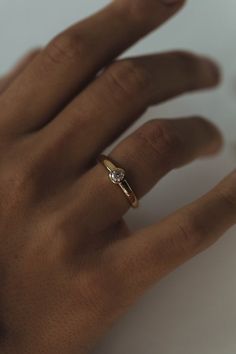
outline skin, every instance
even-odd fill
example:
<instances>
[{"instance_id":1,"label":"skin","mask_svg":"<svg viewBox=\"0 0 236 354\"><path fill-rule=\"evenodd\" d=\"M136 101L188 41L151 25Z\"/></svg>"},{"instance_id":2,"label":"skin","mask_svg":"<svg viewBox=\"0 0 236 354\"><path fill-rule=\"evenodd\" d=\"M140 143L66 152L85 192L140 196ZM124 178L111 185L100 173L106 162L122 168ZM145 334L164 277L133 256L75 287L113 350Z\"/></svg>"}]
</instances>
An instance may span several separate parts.
<instances>
[{"instance_id":1,"label":"skin","mask_svg":"<svg viewBox=\"0 0 236 354\"><path fill-rule=\"evenodd\" d=\"M190 91L214 87L219 81L219 73L215 64L210 60L192 53L173 52L116 61L117 56L128 47L173 16L185 4L181 0L167 4L159 0L115 0L97 14L71 27L51 41L46 48L32 52L9 74L2 79L0 86L0 269L0 352L8 354L78 354L87 353L116 320L153 284L182 264L217 241L228 228L236 223L236 172L234 172L206 195L155 225L132 233L122 219L130 206L119 188L111 184L103 167L96 163L97 156L151 105ZM217 128L203 117L155 119L142 126L115 147L110 156L126 170L129 181L140 199L168 172L197 158L215 154L222 146L222 137Z\"/></svg>"}]
</instances>

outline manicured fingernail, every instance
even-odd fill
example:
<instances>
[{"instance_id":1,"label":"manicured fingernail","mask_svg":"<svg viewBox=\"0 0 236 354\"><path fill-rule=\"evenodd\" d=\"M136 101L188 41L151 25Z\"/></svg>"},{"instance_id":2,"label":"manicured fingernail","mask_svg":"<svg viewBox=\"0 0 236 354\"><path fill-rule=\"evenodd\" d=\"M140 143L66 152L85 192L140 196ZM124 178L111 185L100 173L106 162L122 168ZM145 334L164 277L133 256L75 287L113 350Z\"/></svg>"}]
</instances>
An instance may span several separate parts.
<instances>
[{"instance_id":1,"label":"manicured fingernail","mask_svg":"<svg viewBox=\"0 0 236 354\"><path fill-rule=\"evenodd\" d=\"M178 3L180 0L160 0L165 4L170 5Z\"/></svg>"}]
</instances>

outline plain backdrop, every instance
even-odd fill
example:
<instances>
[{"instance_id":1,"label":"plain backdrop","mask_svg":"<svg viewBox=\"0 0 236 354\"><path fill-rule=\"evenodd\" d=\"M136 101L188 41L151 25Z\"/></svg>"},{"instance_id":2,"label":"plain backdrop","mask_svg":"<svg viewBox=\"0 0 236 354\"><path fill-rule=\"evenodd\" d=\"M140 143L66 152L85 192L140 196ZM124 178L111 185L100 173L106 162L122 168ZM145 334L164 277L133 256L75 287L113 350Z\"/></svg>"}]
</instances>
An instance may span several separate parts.
<instances>
[{"instance_id":1,"label":"plain backdrop","mask_svg":"<svg viewBox=\"0 0 236 354\"><path fill-rule=\"evenodd\" d=\"M114 328L111 332L100 344L94 354L160 354L236 354L236 279L235 275L236 265L236 248L235 229L232 229L215 247L189 262L150 290ZM186 168L173 172L160 183L143 201L139 210L128 214L127 219L132 228L141 227L160 219L176 209L200 196L217 183L222 177L235 168L236 160L236 35L236 0L190 0L183 11L160 30L142 41L129 51L129 55L173 49L188 49L215 57L222 67L224 75L224 81L220 88L210 92L194 94L182 97L160 106L150 109L138 124L150 118L159 117L172 117L199 114L207 117L220 126L225 135L226 147L220 156L210 160L199 161ZM0 0L0 72L2 73L14 63L15 59L30 48L44 44L54 35L68 25L88 15L109 1L101 0Z\"/></svg>"}]
</instances>

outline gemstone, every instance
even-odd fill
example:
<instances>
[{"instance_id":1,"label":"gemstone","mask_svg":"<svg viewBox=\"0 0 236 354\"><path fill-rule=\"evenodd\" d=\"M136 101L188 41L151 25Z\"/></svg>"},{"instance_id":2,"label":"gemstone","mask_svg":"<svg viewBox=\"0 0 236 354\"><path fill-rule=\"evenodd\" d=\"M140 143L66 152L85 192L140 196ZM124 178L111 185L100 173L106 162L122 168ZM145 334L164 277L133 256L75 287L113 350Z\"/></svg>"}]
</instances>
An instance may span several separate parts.
<instances>
[{"instance_id":1,"label":"gemstone","mask_svg":"<svg viewBox=\"0 0 236 354\"><path fill-rule=\"evenodd\" d=\"M125 171L122 169L116 169L112 171L111 171L109 175L110 178L113 183L118 184L122 182L125 178Z\"/></svg>"}]
</instances>

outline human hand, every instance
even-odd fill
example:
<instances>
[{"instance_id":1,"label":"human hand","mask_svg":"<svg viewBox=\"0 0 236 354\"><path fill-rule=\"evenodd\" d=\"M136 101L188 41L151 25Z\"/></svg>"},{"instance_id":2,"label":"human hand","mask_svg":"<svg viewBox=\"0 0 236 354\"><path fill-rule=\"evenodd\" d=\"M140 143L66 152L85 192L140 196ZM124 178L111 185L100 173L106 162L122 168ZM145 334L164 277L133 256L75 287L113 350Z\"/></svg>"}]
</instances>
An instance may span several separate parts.
<instances>
[{"instance_id":1,"label":"human hand","mask_svg":"<svg viewBox=\"0 0 236 354\"><path fill-rule=\"evenodd\" d=\"M160 0L117 0L100 12L67 30L55 39L43 50L30 56L17 70L2 81L0 101L1 122L0 175L0 348L4 354L22 353L69 354L87 353L110 326L147 288L177 267L212 244L236 221L236 173L232 174L206 196L147 229L132 233L122 218L130 206L121 190L111 183L102 165L95 163L97 156L151 105L190 91L216 86L219 79L218 70L210 60L189 53L175 52L122 60L110 63L126 48L165 21L183 5L183 0L169 5ZM119 144L111 153L111 157L127 171L127 178L139 198L148 192L166 173L199 157L209 155L218 151L222 143L221 135L212 124L201 118L167 120L159 119L147 123ZM95 77L104 66L108 66L99 76Z\"/></svg>"}]
</instances>

